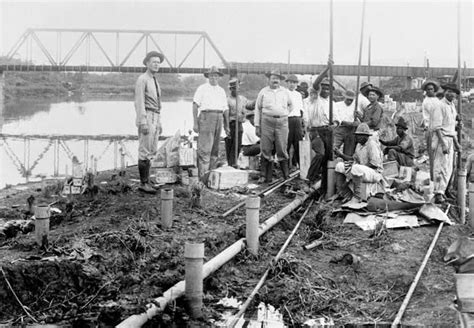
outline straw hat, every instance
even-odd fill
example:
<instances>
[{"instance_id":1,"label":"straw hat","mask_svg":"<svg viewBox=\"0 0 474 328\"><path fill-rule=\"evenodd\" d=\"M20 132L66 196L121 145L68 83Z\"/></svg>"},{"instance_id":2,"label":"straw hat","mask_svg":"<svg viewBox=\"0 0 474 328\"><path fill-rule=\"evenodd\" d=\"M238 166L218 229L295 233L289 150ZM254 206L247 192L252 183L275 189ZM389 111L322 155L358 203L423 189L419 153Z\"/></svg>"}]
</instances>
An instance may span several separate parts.
<instances>
[{"instance_id":1,"label":"straw hat","mask_svg":"<svg viewBox=\"0 0 474 328\"><path fill-rule=\"evenodd\" d=\"M149 52L148 52L143 60L143 65L147 66L146 65L150 58L155 57L161 58L160 59L160 63L162 63L164 59L164 55L156 51L151 51Z\"/></svg>"},{"instance_id":2,"label":"straw hat","mask_svg":"<svg viewBox=\"0 0 474 328\"><path fill-rule=\"evenodd\" d=\"M368 135L368 136L372 135L368 126L366 123L359 124L359 125L354 133L354 134L359 135Z\"/></svg>"},{"instance_id":3,"label":"straw hat","mask_svg":"<svg viewBox=\"0 0 474 328\"><path fill-rule=\"evenodd\" d=\"M298 77L297 79L296 75L292 74L290 75L286 78L286 82L289 82L290 81L298 83Z\"/></svg>"},{"instance_id":4,"label":"straw hat","mask_svg":"<svg viewBox=\"0 0 474 328\"><path fill-rule=\"evenodd\" d=\"M212 66L207 70L209 71L204 72L204 76L207 78L208 78L209 74L218 74L219 76L223 76L224 74L218 70L216 66Z\"/></svg>"},{"instance_id":5,"label":"straw hat","mask_svg":"<svg viewBox=\"0 0 474 328\"><path fill-rule=\"evenodd\" d=\"M274 75L280 78L280 80L285 80L285 76L281 74L279 70L272 70L272 71L265 74L266 77L269 78L270 78L270 76Z\"/></svg>"},{"instance_id":6,"label":"straw hat","mask_svg":"<svg viewBox=\"0 0 474 328\"><path fill-rule=\"evenodd\" d=\"M426 87L429 85L433 85L435 93L436 92L439 90L439 85L436 81L430 80L428 80L424 82L421 87L422 90L426 91Z\"/></svg>"}]
</instances>

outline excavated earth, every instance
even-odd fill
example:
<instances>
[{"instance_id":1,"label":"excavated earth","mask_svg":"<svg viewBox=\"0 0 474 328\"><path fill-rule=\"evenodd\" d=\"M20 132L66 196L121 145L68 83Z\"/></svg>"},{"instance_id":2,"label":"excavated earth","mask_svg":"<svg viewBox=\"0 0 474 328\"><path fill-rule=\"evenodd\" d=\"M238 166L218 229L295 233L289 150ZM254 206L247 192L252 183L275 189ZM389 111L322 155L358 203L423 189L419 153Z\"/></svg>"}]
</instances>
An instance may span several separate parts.
<instances>
[{"instance_id":1,"label":"excavated earth","mask_svg":"<svg viewBox=\"0 0 474 328\"><path fill-rule=\"evenodd\" d=\"M219 215L246 197L250 190L243 189L220 192L207 189L202 190L198 207L190 187L174 184L174 221L172 229L163 229L160 220L160 195L143 195L136 190L138 176L136 167L131 167L123 177L111 172L100 173L96 178L99 193L66 198L59 196L62 182L50 181L0 190L0 222L30 218L26 199L33 195L37 204L51 204L62 212L52 215L49 244L41 249L35 244L34 231L9 231L8 235L0 235L0 323L10 326L36 323L51 324L67 327L112 327L131 315L141 313L146 309L145 305L184 278L184 244L189 241L205 243L205 262L245 235L245 209L241 209L224 219ZM258 304L262 301L279 309L287 326L299 327L308 319L332 319L337 326L371 327L376 325L383 327L394 319L437 229L437 225L408 229L363 231L355 226L342 224L344 217L339 211L340 201L326 202L315 196L315 202L280 261L274 264L268 279L246 312L249 317L254 316ZM243 303L282 246L302 213L304 206L287 217L261 237L258 257L243 251L204 281L204 317L194 322L186 313L184 299L179 299L168 306L163 313L148 322L146 327L202 327L217 326L223 312L232 310L217 304L223 297L234 297ZM448 246L459 236L469 234L467 226L455 225L444 228L402 321L405 326L456 327L458 319L453 307L455 292L453 269L443 263L442 259ZM279 190L262 200L260 219L261 223L294 199L295 194L286 195ZM347 254L354 254L359 261L353 264L341 259ZM310 250L302 248L319 237L320 245ZM295 191L301 190L304 182L296 180L292 183ZM454 221L459 217L456 207L452 207L449 214Z\"/></svg>"}]
</instances>

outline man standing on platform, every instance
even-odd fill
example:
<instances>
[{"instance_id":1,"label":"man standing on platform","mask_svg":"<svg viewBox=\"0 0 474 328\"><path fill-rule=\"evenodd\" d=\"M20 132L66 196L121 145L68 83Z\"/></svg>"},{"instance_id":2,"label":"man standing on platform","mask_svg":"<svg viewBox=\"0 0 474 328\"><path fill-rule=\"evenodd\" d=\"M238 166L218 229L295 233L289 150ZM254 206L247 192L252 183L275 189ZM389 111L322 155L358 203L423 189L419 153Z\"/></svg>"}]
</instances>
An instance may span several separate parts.
<instances>
[{"instance_id":1,"label":"man standing on platform","mask_svg":"<svg viewBox=\"0 0 474 328\"><path fill-rule=\"evenodd\" d=\"M460 151L461 147L457 139L456 126L456 120L457 114L454 102L456 95L460 96L460 91L454 83L449 83L441 86L445 91L444 97L441 101L441 106L434 107L432 115L432 121L434 133L432 139L431 148L434 155L433 166L435 203L443 203L445 200L445 195L449 182L451 176L453 172L454 158L454 151Z\"/></svg>"},{"instance_id":2,"label":"man standing on platform","mask_svg":"<svg viewBox=\"0 0 474 328\"><path fill-rule=\"evenodd\" d=\"M287 148L288 154L290 154L290 150L293 145L293 157L289 160L290 167L299 165L299 141L302 140L304 135L303 130L303 117L306 117L306 114L303 102L302 94L296 90L298 83L298 78L294 75L289 75L286 80L291 100L293 104L293 107L288 116L289 127L288 142Z\"/></svg>"},{"instance_id":3,"label":"man standing on platform","mask_svg":"<svg viewBox=\"0 0 474 328\"><path fill-rule=\"evenodd\" d=\"M289 175L287 144L288 140L288 115L293 106L288 90L280 86L281 81L285 78L279 71L275 70L265 75L269 78L269 86L262 89L259 93L256 101L255 114L255 123L256 133L261 139L261 176L259 183L265 182L269 183L272 181L273 163L273 149L275 148L278 161L283 174L283 178L287 179Z\"/></svg>"},{"instance_id":4,"label":"man standing on platform","mask_svg":"<svg viewBox=\"0 0 474 328\"><path fill-rule=\"evenodd\" d=\"M155 193L158 187L151 183L150 178L150 173L151 161L155 158L157 151L158 140L162 129L160 120L161 102L161 91L157 80L156 75L164 58L162 54L156 51L150 51L143 60L143 64L147 67L146 72L138 77L135 88L135 97L136 125L138 128L139 139L138 160L138 167L140 178L140 183L139 190L148 193Z\"/></svg>"},{"instance_id":5,"label":"man standing on platform","mask_svg":"<svg viewBox=\"0 0 474 328\"><path fill-rule=\"evenodd\" d=\"M238 90L239 86L239 82L237 78L232 78L229 82L230 95L227 100L229 109L224 112L224 126L228 126L229 133L225 139L226 153L228 165L234 167L237 165L236 160L236 129L238 129L237 149L237 154L240 153L242 142L242 132L243 134L242 124L245 120L245 110L247 103L247 98L239 94L237 99Z\"/></svg>"},{"instance_id":6,"label":"man standing on platform","mask_svg":"<svg viewBox=\"0 0 474 328\"><path fill-rule=\"evenodd\" d=\"M214 65L203 74L208 79L208 83L203 84L198 87L193 98L193 104L194 132L198 133L197 155L198 157L198 169L200 180L206 185L209 171L215 168L217 162L220 140L224 118L224 111L228 109L227 98L224 89L218 85L218 80L223 75ZM229 135L229 127L225 126L226 135Z\"/></svg>"}]
</instances>

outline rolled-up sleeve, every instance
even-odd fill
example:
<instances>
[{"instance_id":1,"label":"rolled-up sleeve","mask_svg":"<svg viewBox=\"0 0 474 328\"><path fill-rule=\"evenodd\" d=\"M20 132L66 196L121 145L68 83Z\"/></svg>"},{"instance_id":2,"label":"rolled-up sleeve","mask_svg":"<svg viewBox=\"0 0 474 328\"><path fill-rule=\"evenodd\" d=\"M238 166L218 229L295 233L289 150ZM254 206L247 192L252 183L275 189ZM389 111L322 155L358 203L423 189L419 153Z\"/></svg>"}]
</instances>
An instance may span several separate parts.
<instances>
[{"instance_id":1,"label":"rolled-up sleeve","mask_svg":"<svg viewBox=\"0 0 474 328\"><path fill-rule=\"evenodd\" d=\"M136 121L136 126L138 127L147 123L146 117L145 102L145 96L146 82L143 78L138 78L135 88L135 99Z\"/></svg>"}]
</instances>

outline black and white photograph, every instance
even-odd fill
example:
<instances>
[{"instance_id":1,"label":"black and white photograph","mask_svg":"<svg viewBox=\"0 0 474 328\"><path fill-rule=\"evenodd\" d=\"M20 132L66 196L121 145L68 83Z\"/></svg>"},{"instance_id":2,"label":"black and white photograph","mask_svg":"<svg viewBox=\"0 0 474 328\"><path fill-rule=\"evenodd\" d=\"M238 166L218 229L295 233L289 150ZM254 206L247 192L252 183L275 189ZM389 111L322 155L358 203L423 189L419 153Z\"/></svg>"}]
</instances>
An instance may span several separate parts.
<instances>
[{"instance_id":1,"label":"black and white photograph","mask_svg":"<svg viewBox=\"0 0 474 328\"><path fill-rule=\"evenodd\" d=\"M287 327L474 327L474 0L255 0L115 0L0 0L0 328L19 327L45 328L254 327L282 328Z\"/></svg>"}]
</instances>

